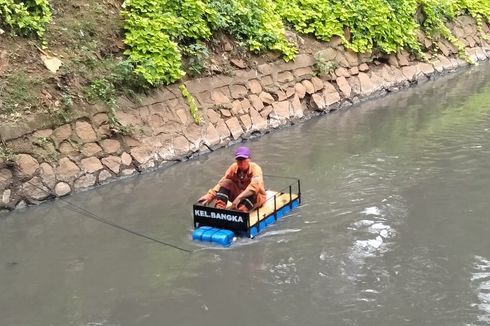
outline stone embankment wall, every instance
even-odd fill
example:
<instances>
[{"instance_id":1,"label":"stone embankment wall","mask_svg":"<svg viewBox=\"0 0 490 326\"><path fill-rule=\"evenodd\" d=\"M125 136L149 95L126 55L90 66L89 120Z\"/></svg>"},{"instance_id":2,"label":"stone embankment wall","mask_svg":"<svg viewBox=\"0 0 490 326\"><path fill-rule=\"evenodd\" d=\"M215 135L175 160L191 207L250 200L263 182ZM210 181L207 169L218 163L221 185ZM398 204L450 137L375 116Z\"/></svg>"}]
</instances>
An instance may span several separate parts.
<instances>
[{"instance_id":1,"label":"stone embankment wall","mask_svg":"<svg viewBox=\"0 0 490 326\"><path fill-rule=\"evenodd\" d=\"M107 114L99 107L92 107L87 115L56 128L47 127L27 132L23 128L32 129L32 125L0 126L0 133L7 147L15 148L17 154L13 162L0 161L0 211L5 211L69 194L181 160L274 129L314 115L347 107L363 99L393 91L469 64L457 56L457 49L445 40L434 42L420 34L420 41L428 49L436 47L440 53L427 62L417 62L406 52L374 59L368 55L352 53L332 44L318 53L332 69L317 77L314 73L315 57L311 55L300 55L291 63L279 62L258 66L256 70L237 70L232 77L220 76L197 79L185 82L186 87L196 100L203 122L197 125L191 116L187 102L176 85L157 89L153 93L135 100L120 98L117 118L125 125L132 125L132 136L113 135L109 127ZM455 34L466 46L466 54L473 61L487 60L490 55L490 47L485 38L490 36L488 25L483 24L483 35L479 33L473 20L462 16L452 27Z\"/></svg>"}]
</instances>

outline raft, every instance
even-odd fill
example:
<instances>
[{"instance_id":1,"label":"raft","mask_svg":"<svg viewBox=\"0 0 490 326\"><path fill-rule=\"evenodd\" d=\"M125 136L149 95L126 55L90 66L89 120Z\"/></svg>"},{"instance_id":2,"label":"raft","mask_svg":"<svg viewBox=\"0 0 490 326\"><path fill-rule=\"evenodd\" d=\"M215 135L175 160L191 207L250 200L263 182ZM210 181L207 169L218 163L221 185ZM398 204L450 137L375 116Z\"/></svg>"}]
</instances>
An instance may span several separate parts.
<instances>
[{"instance_id":1,"label":"raft","mask_svg":"<svg viewBox=\"0 0 490 326\"><path fill-rule=\"evenodd\" d=\"M296 208L301 204L300 179L293 179L297 181L289 185L282 191L266 190L266 201L262 207L253 210L248 213L229 209L223 209L215 208L213 204L209 205L204 205L197 203L193 205L193 210L194 230L192 234L193 241L207 242L227 247L231 245L236 237L246 237L253 238L269 226L285 216L292 210ZM231 203L227 205L230 207Z\"/></svg>"}]
</instances>

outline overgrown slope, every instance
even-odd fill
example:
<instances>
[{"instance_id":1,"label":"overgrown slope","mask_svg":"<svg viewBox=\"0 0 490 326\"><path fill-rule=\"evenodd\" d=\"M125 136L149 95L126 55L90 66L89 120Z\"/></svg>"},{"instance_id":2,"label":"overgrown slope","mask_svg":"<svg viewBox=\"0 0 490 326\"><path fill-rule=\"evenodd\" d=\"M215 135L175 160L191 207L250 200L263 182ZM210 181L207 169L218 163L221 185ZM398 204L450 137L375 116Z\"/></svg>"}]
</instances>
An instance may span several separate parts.
<instances>
[{"instance_id":1,"label":"overgrown slope","mask_svg":"<svg viewBox=\"0 0 490 326\"><path fill-rule=\"evenodd\" d=\"M420 28L431 38L445 37L461 50L461 45L446 26L446 22L461 14L468 14L475 18L479 25L490 20L490 0L269 0L125 0L83 0L73 1L51 0L0 0L0 120L16 119L34 111L51 112L54 123L62 123L70 119L71 112L83 101L102 101L112 110L116 109L114 99L120 93L140 92L149 87L177 82L181 79L203 74L227 73L231 63L239 67L246 67L280 54L285 60L293 60L296 53L311 50L310 44L316 44L308 35L323 43L338 37L345 47L357 52L392 53L406 49L423 58L422 52L438 50L423 48L416 38ZM54 73L47 71L44 61L51 58L62 60L61 68ZM308 44L302 46L298 40L306 40Z\"/></svg>"}]
</instances>

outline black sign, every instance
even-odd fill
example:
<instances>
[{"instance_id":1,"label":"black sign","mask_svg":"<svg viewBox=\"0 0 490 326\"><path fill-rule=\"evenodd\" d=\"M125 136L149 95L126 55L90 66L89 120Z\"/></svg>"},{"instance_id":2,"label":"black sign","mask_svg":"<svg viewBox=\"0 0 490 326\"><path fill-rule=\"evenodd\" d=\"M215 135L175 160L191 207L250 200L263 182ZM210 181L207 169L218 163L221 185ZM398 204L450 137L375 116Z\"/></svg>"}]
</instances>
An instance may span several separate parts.
<instances>
[{"instance_id":1,"label":"black sign","mask_svg":"<svg viewBox=\"0 0 490 326\"><path fill-rule=\"evenodd\" d=\"M249 213L231 210L221 209L195 204L197 205L193 205L194 227L197 228L203 226L208 226L220 228L229 230L234 231L248 231L249 225Z\"/></svg>"}]
</instances>

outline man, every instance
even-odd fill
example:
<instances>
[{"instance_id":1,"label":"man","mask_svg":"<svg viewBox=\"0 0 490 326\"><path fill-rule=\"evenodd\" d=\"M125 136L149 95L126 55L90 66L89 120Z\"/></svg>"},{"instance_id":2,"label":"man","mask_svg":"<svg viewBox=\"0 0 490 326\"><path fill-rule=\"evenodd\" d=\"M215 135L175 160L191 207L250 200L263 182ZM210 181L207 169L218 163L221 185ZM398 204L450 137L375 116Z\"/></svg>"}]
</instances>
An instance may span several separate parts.
<instances>
[{"instance_id":1,"label":"man","mask_svg":"<svg viewBox=\"0 0 490 326\"><path fill-rule=\"evenodd\" d=\"M235 158L236 162L231 165L227 170L224 176L215 187L209 190L207 194L201 197L198 202L206 205L216 198L215 207L223 209L226 208L228 201L232 201L231 209L236 209L244 212L248 212L255 208L262 206L266 199L266 195L261 166L250 161L251 153L249 147L238 147L235 152Z\"/></svg>"}]
</instances>

